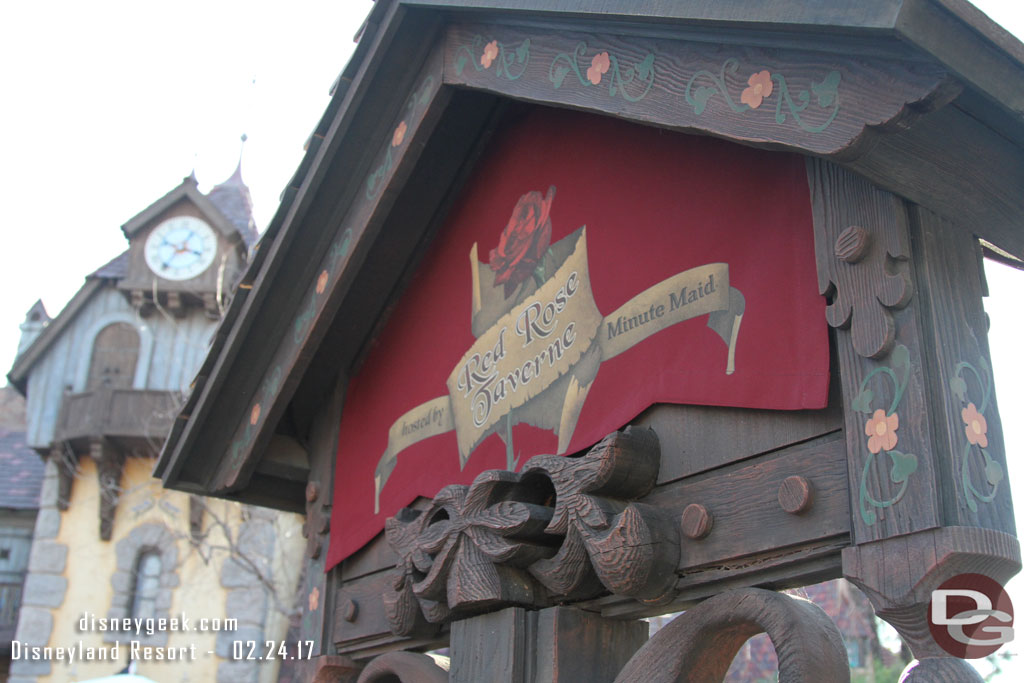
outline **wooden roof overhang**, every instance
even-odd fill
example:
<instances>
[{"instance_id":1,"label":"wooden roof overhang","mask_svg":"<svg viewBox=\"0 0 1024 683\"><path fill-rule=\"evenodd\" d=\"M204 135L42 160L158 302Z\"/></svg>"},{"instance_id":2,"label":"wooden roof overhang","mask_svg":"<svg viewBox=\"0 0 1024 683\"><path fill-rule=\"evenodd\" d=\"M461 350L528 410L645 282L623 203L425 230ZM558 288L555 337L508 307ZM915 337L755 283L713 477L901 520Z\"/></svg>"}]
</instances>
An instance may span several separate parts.
<instances>
[{"instance_id":1,"label":"wooden roof overhang","mask_svg":"<svg viewBox=\"0 0 1024 683\"><path fill-rule=\"evenodd\" d=\"M355 368L414 269L418 247L431 238L505 107L512 100L590 111L672 130L711 135L757 147L792 150L829 160L952 221L1013 258L1024 257L1024 46L962 0L866 0L856 3L659 2L652 0L565 1L555 9L542 0L378 0L367 20L355 54L340 77L330 103L242 282L155 468L168 487L302 511L314 417L325 404L342 405L336 389ZM820 96L796 87L774 117L754 121L737 112L703 116L693 101L714 91L696 92L691 76L700 69L712 76L703 84L712 89L733 57L747 65L766 64L793 83L824 82L833 71L841 73L841 106L826 132L809 132L799 125L800 99ZM618 90L582 87L584 77L571 73L573 52L580 43L618 55ZM495 69L479 70L459 50L496 39L503 45ZM519 78L519 49L544 68L544 80ZM644 93L640 66L648 53L656 55L657 82ZM568 61L561 85L547 66L562 53ZM823 91L816 105L835 105Z\"/></svg>"}]
</instances>

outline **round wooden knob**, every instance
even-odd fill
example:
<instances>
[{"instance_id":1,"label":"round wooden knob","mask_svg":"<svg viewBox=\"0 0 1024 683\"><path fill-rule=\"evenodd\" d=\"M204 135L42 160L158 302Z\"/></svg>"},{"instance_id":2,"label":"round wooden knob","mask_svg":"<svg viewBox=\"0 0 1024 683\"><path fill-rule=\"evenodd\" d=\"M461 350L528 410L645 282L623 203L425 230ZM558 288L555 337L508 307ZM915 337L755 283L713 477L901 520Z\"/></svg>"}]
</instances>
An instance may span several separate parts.
<instances>
[{"instance_id":1,"label":"round wooden knob","mask_svg":"<svg viewBox=\"0 0 1024 683\"><path fill-rule=\"evenodd\" d=\"M342 607L342 615L345 621L350 622L350 623L355 621L357 617L359 609L358 603L354 600L348 597L345 601Z\"/></svg>"},{"instance_id":2,"label":"round wooden knob","mask_svg":"<svg viewBox=\"0 0 1024 683\"><path fill-rule=\"evenodd\" d=\"M707 536L711 531L713 524L713 515L706 507L700 504L694 503L687 506L684 510L682 516L682 530L684 535L693 540L698 540Z\"/></svg>"},{"instance_id":3,"label":"round wooden knob","mask_svg":"<svg viewBox=\"0 0 1024 683\"><path fill-rule=\"evenodd\" d=\"M782 508L790 514L799 514L809 509L812 503L812 488L810 482L802 476L790 476L783 481L779 488L778 495L778 500Z\"/></svg>"},{"instance_id":4,"label":"round wooden knob","mask_svg":"<svg viewBox=\"0 0 1024 683\"><path fill-rule=\"evenodd\" d=\"M305 498L308 503L315 502L319 496L319 483L312 481L307 484L305 492Z\"/></svg>"},{"instance_id":5,"label":"round wooden knob","mask_svg":"<svg viewBox=\"0 0 1024 683\"><path fill-rule=\"evenodd\" d=\"M853 264L862 260L867 253L870 243L870 234L863 228L859 226L850 226L837 237L834 247L834 252L837 258L847 263Z\"/></svg>"}]
</instances>

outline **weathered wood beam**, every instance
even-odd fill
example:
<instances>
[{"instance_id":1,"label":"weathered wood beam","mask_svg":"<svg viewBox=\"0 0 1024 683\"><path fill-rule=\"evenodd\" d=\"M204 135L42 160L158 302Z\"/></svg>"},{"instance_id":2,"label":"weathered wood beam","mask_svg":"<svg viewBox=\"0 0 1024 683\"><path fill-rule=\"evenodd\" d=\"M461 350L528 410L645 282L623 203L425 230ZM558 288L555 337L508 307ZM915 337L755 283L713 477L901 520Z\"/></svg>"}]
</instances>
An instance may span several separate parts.
<instances>
[{"instance_id":1,"label":"weathered wood beam","mask_svg":"<svg viewBox=\"0 0 1024 683\"><path fill-rule=\"evenodd\" d=\"M426 61L410 87L406 102L396 111L381 112L395 121L386 138L380 141L376 158L366 157L354 169L332 163L333 174L327 178L314 214L303 217L311 224L324 223L334 229L320 230L314 244L298 243L295 249L304 253L301 271L287 288L266 292L275 275L268 269L262 271L245 303L256 305L264 293L264 307L297 312L287 325L279 325L257 349L241 350L235 362L248 355L260 357L252 366L266 369L248 382L247 394L253 397L247 409L248 419L228 421L236 426L225 445L227 453L210 479L212 491L224 491L242 487L256 464L250 454L266 443L286 407L311 356L326 331L341 300L345 288L337 279L351 280L380 227L380 221L370 224L370 218L383 215L394 199L392 183L400 183L411 169L447 103L447 97L440 93L440 62L417 53L408 57L414 63ZM393 84L406 83L408 74L381 74L379 78L393 77ZM361 121L367 132L379 126L379 119ZM272 248L282 247L280 240L274 242ZM420 25L420 30L433 30ZM293 258L292 269L298 265Z\"/></svg>"}]
</instances>

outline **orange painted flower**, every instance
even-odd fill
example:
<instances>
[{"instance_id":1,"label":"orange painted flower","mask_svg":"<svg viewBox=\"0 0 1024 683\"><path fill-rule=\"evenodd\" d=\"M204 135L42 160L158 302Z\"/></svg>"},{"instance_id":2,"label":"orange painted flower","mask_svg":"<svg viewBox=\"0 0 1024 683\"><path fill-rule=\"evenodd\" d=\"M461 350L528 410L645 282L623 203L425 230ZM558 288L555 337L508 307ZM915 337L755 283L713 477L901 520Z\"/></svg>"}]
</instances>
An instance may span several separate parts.
<instances>
[{"instance_id":1,"label":"orange painted flower","mask_svg":"<svg viewBox=\"0 0 1024 683\"><path fill-rule=\"evenodd\" d=\"M869 436L868 443L868 450L875 454L882 450L889 451L896 447L898 439L896 432L899 424L898 415L894 413L887 416L884 410L878 408L867 422L864 433Z\"/></svg>"},{"instance_id":2,"label":"orange painted flower","mask_svg":"<svg viewBox=\"0 0 1024 683\"><path fill-rule=\"evenodd\" d=\"M325 270L321 272L318 278L316 286L316 293L321 294L325 291L328 281L328 272Z\"/></svg>"},{"instance_id":3,"label":"orange painted flower","mask_svg":"<svg viewBox=\"0 0 1024 683\"><path fill-rule=\"evenodd\" d=\"M499 55L499 48L496 40L491 40L485 47L480 60L481 65L486 69L490 67L493 61Z\"/></svg>"},{"instance_id":4,"label":"orange painted flower","mask_svg":"<svg viewBox=\"0 0 1024 683\"><path fill-rule=\"evenodd\" d=\"M258 403L253 405L250 416L250 424L255 426L258 422L260 417L261 411L261 407Z\"/></svg>"},{"instance_id":5,"label":"orange painted flower","mask_svg":"<svg viewBox=\"0 0 1024 683\"><path fill-rule=\"evenodd\" d=\"M977 409L974 403L969 403L967 407L963 409L961 414L965 424L965 432L968 440L971 444L986 448L988 445L987 432L987 422L985 418Z\"/></svg>"},{"instance_id":6,"label":"orange painted flower","mask_svg":"<svg viewBox=\"0 0 1024 683\"><path fill-rule=\"evenodd\" d=\"M603 74L607 73L610 67L610 60L608 52L603 52L594 56L590 67L587 72L587 78L592 84L597 85L600 83Z\"/></svg>"},{"instance_id":7,"label":"orange painted flower","mask_svg":"<svg viewBox=\"0 0 1024 683\"><path fill-rule=\"evenodd\" d=\"M319 604L319 598L320 592L318 587L314 587L310 593L308 599L309 611L314 611L318 608Z\"/></svg>"},{"instance_id":8,"label":"orange painted flower","mask_svg":"<svg viewBox=\"0 0 1024 683\"><path fill-rule=\"evenodd\" d=\"M407 125L405 121L401 121L394 131L391 146L396 147L402 144L407 130Z\"/></svg>"},{"instance_id":9,"label":"orange painted flower","mask_svg":"<svg viewBox=\"0 0 1024 683\"><path fill-rule=\"evenodd\" d=\"M747 104L750 108L755 109L761 105L763 99L769 97L773 91L773 85L770 73L765 69L750 76L748 80L748 86L741 94L741 102Z\"/></svg>"}]
</instances>

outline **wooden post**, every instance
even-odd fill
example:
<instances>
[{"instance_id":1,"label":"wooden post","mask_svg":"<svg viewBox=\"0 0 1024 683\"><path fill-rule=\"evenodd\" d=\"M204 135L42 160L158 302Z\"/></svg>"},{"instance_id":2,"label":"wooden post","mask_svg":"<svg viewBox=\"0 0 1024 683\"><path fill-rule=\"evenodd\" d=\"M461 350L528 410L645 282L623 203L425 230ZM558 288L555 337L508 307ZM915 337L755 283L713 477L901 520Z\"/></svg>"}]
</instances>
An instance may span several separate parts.
<instances>
[{"instance_id":1,"label":"wooden post","mask_svg":"<svg viewBox=\"0 0 1024 683\"><path fill-rule=\"evenodd\" d=\"M921 661L909 680L947 680L946 675L962 676L954 680L980 680L964 660L951 660L929 634L927 613L932 590L954 575L976 571L1003 583L1021 567L1005 470L1005 458L992 386L981 297L983 282L977 246L971 233L875 187L862 178L827 162L812 159L808 164L815 225L815 243L821 292L830 298L828 320L835 330L845 416L852 513L852 546L843 551L843 574L865 591L880 617L892 624Z\"/></svg>"},{"instance_id":2,"label":"wooden post","mask_svg":"<svg viewBox=\"0 0 1024 683\"><path fill-rule=\"evenodd\" d=\"M649 625L642 621L609 620L593 613L574 608L558 606L537 611L514 607L457 621L452 625L451 648L452 654L450 678L451 683L477 683L481 681L520 683L524 681L610 683L630 658L647 641Z\"/></svg>"}]
</instances>

